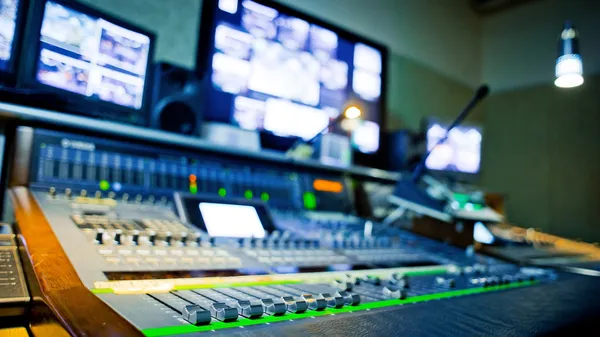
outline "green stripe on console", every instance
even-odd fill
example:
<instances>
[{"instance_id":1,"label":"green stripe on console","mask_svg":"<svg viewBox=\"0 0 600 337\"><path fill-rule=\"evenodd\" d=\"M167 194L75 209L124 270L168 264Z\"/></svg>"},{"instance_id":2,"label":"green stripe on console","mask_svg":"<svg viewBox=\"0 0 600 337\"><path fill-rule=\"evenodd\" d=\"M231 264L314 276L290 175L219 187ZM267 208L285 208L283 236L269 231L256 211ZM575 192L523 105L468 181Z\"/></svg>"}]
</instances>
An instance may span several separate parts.
<instances>
[{"instance_id":1,"label":"green stripe on console","mask_svg":"<svg viewBox=\"0 0 600 337\"><path fill-rule=\"evenodd\" d=\"M402 273L407 276L421 276L434 275L438 275L447 273L449 268L445 267L441 267L441 268L430 269L422 270L413 270Z\"/></svg>"},{"instance_id":2,"label":"green stripe on console","mask_svg":"<svg viewBox=\"0 0 600 337\"><path fill-rule=\"evenodd\" d=\"M172 335L216 330L239 327L243 327L268 323L272 323L314 317L367 310L428 301L477 294L533 285L539 283L539 281L526 281L526 282L483 288L473 288L411 297L403 300L388 300L361 304L357 306L348 306L337 309L329 308L322 311L310 311L300 314L293 314L287 313L282 316L266 316L256 319L239 318L237 321L225 323L216 321L208 325L199 326L189 325L145 329L141 332L148 337L159 337Z\"/></svg>"},{"instance_id":3,"label":"green stripe on console","mask_svg":"<svg viewBox=\"0 0 600 337\"><path fill-rule=\"evenodd\" d=\"M114 290L111 288L93 288L95 289L91 289L90 291L95 294L101 294L114 293Z\"/></svg>"}]
</instances>

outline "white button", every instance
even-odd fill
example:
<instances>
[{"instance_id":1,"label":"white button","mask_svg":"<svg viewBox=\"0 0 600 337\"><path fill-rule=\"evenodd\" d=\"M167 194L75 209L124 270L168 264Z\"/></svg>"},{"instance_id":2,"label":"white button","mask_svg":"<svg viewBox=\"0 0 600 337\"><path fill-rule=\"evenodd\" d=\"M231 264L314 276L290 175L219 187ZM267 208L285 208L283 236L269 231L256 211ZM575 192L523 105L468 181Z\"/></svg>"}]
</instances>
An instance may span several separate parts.
<instances>
[{"instance_id":1,"label":"white button","mask_svg":"<svg viewBox=\"0 0 600 337\"><path fill-rule=\"evenodd\" d=\"M199 251L197 250L186 250L186 254L189 256L197 256L199 255Z\"/></svg>"},{"instance_id":2,"label":"white button","mask_svg":"<svg viewBox=\"0 0 600 337\"><path fill-rule=\"evenodd\" d=\"M209 264L210 262L210 260L209 259L204 257L201 257L197 259L198 262L202 264Z\"/></svg>"},{"instance_id":3,"label":"white button","mask_svg":"<svg viewBox=\"0 0 600 337\"><path fill-rule=\"evenodd\" d=\"M139 249L135 252L139 255L149 255L151 251L143 249Z\"/></svg>"},{"instance_id":4,"label":"white button","mask_svg":"<svg viewBox=\"0 0 600 337\"><path fill-rule=\"evenodd\" d=\"M183 255L183 251L181 250L171 250L171 254L177 256L181 256Z\"/></svg>"},{"instance_id":5,"label":"white button","mask_svg":"<svg viewBox=\"0 0 600 337\"><path fill-rule=\"evenodd\" d=\"M120 263L121 262L120 258L116 257L108 257L107 256L106 261L111 264L115 264L115 265Z\"/></svg>"},{"instance_id":6,"label":"white button","mask_svg":"<svg viewBox=\"0 0 600 337\"><path fill-rule=\"evenodd\" d=\"M118 249L118 254L123 255L131 255L132 253L132 251L128 249L120 249L119 251Z\"/></svg>"},{"instance_id":7,"label":"white button","mask_svg":"<svg viewBox=\"0 0 600 337\"><path fill-rule=\"evenodd\" d=\"M99 254L104 255L109 255L113 253L113 250L111 249L99 249L98 252Z\"/></svg>"},{"instance_id":8,"label":"white button","mask_svg":"<svg viewBox=\"0 0 600 337\"><path fill-rule=\"evenodd\" d=\"M168 258L164 258L163 261L166 264L175 265L177 263L178 259L174 258L166 257Z\"/></svg>"},{"instance_id":9,"label":"white button","mask_svg":"<svg viewBox=\"0 0 600 337\"><path fill-rule=\"evenodd\" d=\"M156 250L155 249L154 254L158 256L162 256L167 255L167 251L165 250Z\"/></svg>"}]
</instances>

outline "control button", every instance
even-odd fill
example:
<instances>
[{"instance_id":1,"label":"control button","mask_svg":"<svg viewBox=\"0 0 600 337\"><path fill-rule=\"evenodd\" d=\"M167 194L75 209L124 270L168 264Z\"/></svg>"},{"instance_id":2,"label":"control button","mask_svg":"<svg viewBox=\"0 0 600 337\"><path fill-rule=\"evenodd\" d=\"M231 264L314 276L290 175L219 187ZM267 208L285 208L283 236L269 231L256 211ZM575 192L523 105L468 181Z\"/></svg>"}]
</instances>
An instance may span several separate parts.
<instances>
[{"instance_id":1,"label":"control button","mask_svg":"<svg viewBox=\"0 0 600 337\"><path fill-rule=\"evenodd\" d=\"M50 186L49 191L48 193L50 197L54 198L56 195L56 191L55 187L51 187Z\"/></svg>"},{"instance_id":2,"label":"control button","mask_svg":"<svg viewBox=\"0 0 600 337\"><path fill-rule=\"evenodd\" d=\"M182 259L181 257L181 262L184 264L192 265L194 263L194 259L192 258L187 257L183 257Z\"/></svg>"},{"instance_id":3,"label":"control button","mask_svg":"<svg viewBox=\"0 0 600 337\"><path fill-rule=\"evenodd\" d=\"M343 291L336 293L344 299L344 304L352 306L360 304L361 300L360 296L359 294L351 293L347 291Z\"/></svg>"},{"instance_id":4,"label":"control button","mask_svg":"<svg viewBox=\"0 0 600 337\"><path fill-rule=\"evenodd\" d=\"M350 282L349 282L342 280L334 280L332 283L335 288L341 291L348 291L353 289L353 284Z\"/></svg>"},{"instance_id":5,"label":"control button","mask_svg":"<svg viewBox=\"0 0 600 337\"><path fill-rule=\"evenodd\" d=\"M343 297L340 295L335 293L333 294L327 293L323 293L319 295L319 297L325 299L327 303L327 306L330 307L339 308L343 306L345 302Z\"/></svg>"},{"instance_id":6,"label":"control button","mask_svg":"<svg viewBox=\"0 0 600 337\"><path fill-rule=\"evenodd\" d=\"M102 196L102 192L100 191L96 191L95 194L95 198L100 199Z\"/></svg>"},{"instance_id":7,"label":"control button","mask_svg":"<svg viewBox=\"0 0 600 337\"><path fill-rule=\"evenodd\" d=\"M176 265L178 261L176 258L173 258L167 257L163 259L163 262L166 264L172 265Z\"/></svg>"},{"instance_id":8,"label":"control button","mask_svg":"<svg viewBox=\"0 0 600 337\"><path fill-rule=\"evenodd\" d=\"M72 197L72 190L70 188L66 188L65 191L65 196L69 199L73 198Z\"/></svg>"},{"instance_id":9,"label":"control button","mask_svg":"<svg viewBox=\"0 0 600 337\"><path fill-rule=\"evenodd\" d=\"M365 276L367 277L363 278L363 281L368 284L377 285L375 286L381 285L381 280L379 277L375 276Z\"/></svg>"},{"instance_id":10,"label":"control button","mask_svg":"<svg viewBox=\"0 0 600 337\"><path fill-rule=\"evenodd\" d=\"M303 299L295 299L294 297L290 296L283 296L285 297L281 297L286 306L286 310L293 313L300 313L305 312L308 308L308 303Z\"/></svg>"},{"instance_id":11,"label":"control button","mask_svg":"<svg viewBox=\"0 0 600 337\"><path fill-rule=\"evenodd\" d=\"M393 278L395 281L395 285L401 288L408 289L409 287L409 280L408 276L399 274L393 274Z\"/></svg>"},{"instance_id":12,"label":"control button","mask_svg":"<svg viewBox=\"0 0 600 337\"><path fill-rule=\"evenodd\" d=\"M308 304L308 308L312 310L322 310L326 308L328 303L327 302L324 298L317 298L315 297L311 294L304 294L301 296Z\"/></svg>"},{"instance_id":13,"label":"control button","mask_svg":"<svg viewBox=\"0 0 600 337\"><path fill-rule=\"evenodd\" d=\"M116 257L106 257L106 261L107 263L115 265L120 264L121 261L120 258Z\"/></svg>"},{"instance_id":14,"label":"control button","mask_svg":"<svg viewBox=\"0 0 600 337\"><path fill-rule=\"evenodd\" d=\"M383 295L389 298L396 299L405 299L407 296L407 291L396 286L390 285L384 287L382 291Z\"/></svg>"},{"instance_id":15,"label":"control button","mask_svg":"<svg viewBox=\"0 0 600 337\"><path fill-rule=\"evenodd\" d=\"M211 316L221 321L230 321L238 319L238 310L235 308L227 306L225 303L217 302L212 303L210 308Z\"/></svg>"},{"instance_id":16,"label":"control button","mask_svg":"<svg viewBox=\"0 0 600 337\"><path fill-rule=\"evenodd\" d=\"M256 318L261 316L264 312L263 306L260 302L247 300L239 300L237 303L238 312L243 316L249 318Z\"/></svg>"},{"instance_id":17,"label":"control button","mask_svg":"<svg viewBox=\"0 0 600 337\"><path fill-rule=\"evenodd\" d=\"M265 312L270 315L281 315L285 314L286 310L287 310L286 305L287 304L281 301L275 301L272 299L262 299L261 301L264 307Z\"/></svg>"},{"instance_id":18,"label":"control button","mask_svg":"<svg viewBox=\"0 0 600 337\"><path fill-rule=\"evenodd\" d=\"M83 188L80 192L80 196L82 197L86 197L87 195L87 191L84 189Z\"/></svg>"},{"instance_id":19,"label":"control button","mask_svg":"<svg viewBox=\"0 0 600 337\"><path fill-rule=\"evenodd\" d=\"M108 192L108 198L113 199L114 199L116 195L113 191L109 191L111 192Z\"/></svg>"},{"instance_id":20,"label":"control button","mask_svg":"<svg viewBox=\"0 0 600 337\"><path fill-rule=\"evenodd\" d=\"M145 259L146 263L150 264L154 266L158 266L161 260L155 257L149 257Z\"/></svg>"},{"instance_id":21,"label":"control button","mask_svg":"<svg viewBox=\"0 0 600 337\"><path fill-rule=\"evenodd\" d=\"M100 228L99 228L96 230L95 241L98 244L103 244L104 229Z\"/></svg>"},{"instance_id":22,"label":"control button","mask_svg":"<svg viewBox=\"0 0 600 337\"><path fill-rule=\"evenodd\" d=\"M197 305L187 305L183 307L181 312L182 318L192 324L197 325L207 324L211 322L211 312L202 308Z\"/></svg>"},{"instance_id":23,"label":"control button","mask_svg":"<svg viewBox=\"0 0 600 337\"><path fill-rule=\"evenodd\" d=\"M117 229L116 231L115 229L114 239L115 243L119 245L121 244L122 236L122 231L121 229Z\"/></svg>"},{"instance_id":24,"label":"control button","mask_svg":"<svg viewBox=\"0 0 600 337\"><path fill-rule=\"evenodd\" d=\"M446 278L438 276L437 278L436 276L436 283L439 285L451 288L454 288L456 284L455 280L452 278Z\"/></svg>"},{"instance_id":25,"label":"control button","mask_svg":"<svg viewBox=\"0 0 600 337\"><path fill-rule=\"evenodd\" d=\"M113 254L113 250L108 248L101 248L103 249L99 249L98 252L101 255L109 255Z\"/></svg>"}]
</instances>

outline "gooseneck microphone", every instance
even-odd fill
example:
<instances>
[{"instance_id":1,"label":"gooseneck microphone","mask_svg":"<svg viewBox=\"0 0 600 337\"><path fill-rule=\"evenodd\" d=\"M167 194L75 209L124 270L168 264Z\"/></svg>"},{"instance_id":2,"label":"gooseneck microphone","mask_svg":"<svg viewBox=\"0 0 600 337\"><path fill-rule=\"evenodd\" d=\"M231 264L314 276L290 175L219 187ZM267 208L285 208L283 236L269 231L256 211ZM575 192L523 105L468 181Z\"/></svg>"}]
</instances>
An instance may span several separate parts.
<instances>
[{"instance_id":1,"label":"gooseneck microphone","mask_svg":"<svg viewBox=\"0 0 600 337\"><path fill-rule=\"evenodd\" d=\"M412 175L412 180L415 184L419 180L425 168L425 163L428 157L439 144L441 144L447 140L449 132L463 121L477 104L485 98L489 94L490 90L488 86L485 84L479 87L475 92L471 99L463 109L455 120L450 124L446 130L445 135L422 157L419 163L415 168Z\"/></svg>"}]
</instances>

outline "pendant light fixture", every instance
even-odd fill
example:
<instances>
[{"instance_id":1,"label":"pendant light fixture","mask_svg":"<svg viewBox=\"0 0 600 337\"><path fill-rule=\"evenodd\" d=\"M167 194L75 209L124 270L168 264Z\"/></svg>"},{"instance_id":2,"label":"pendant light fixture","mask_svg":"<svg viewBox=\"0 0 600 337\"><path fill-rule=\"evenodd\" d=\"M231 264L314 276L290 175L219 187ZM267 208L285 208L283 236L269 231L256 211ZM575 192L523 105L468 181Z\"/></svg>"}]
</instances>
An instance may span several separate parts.
<instances>
[{"instance_id":1,"label":"pendant light fixture","mask_svg":"<svg viewBox=\"0 0 600 337\"><path fill-rule=\"evenodd\" d=\"M566 21L558 43L558 56L556 63L555 74L556 78L554 83L557 87L566 88L571 88L579 86L584 83L582 60L579 48L579 35L570 21Z\"/></svg>"}]
</instances>

